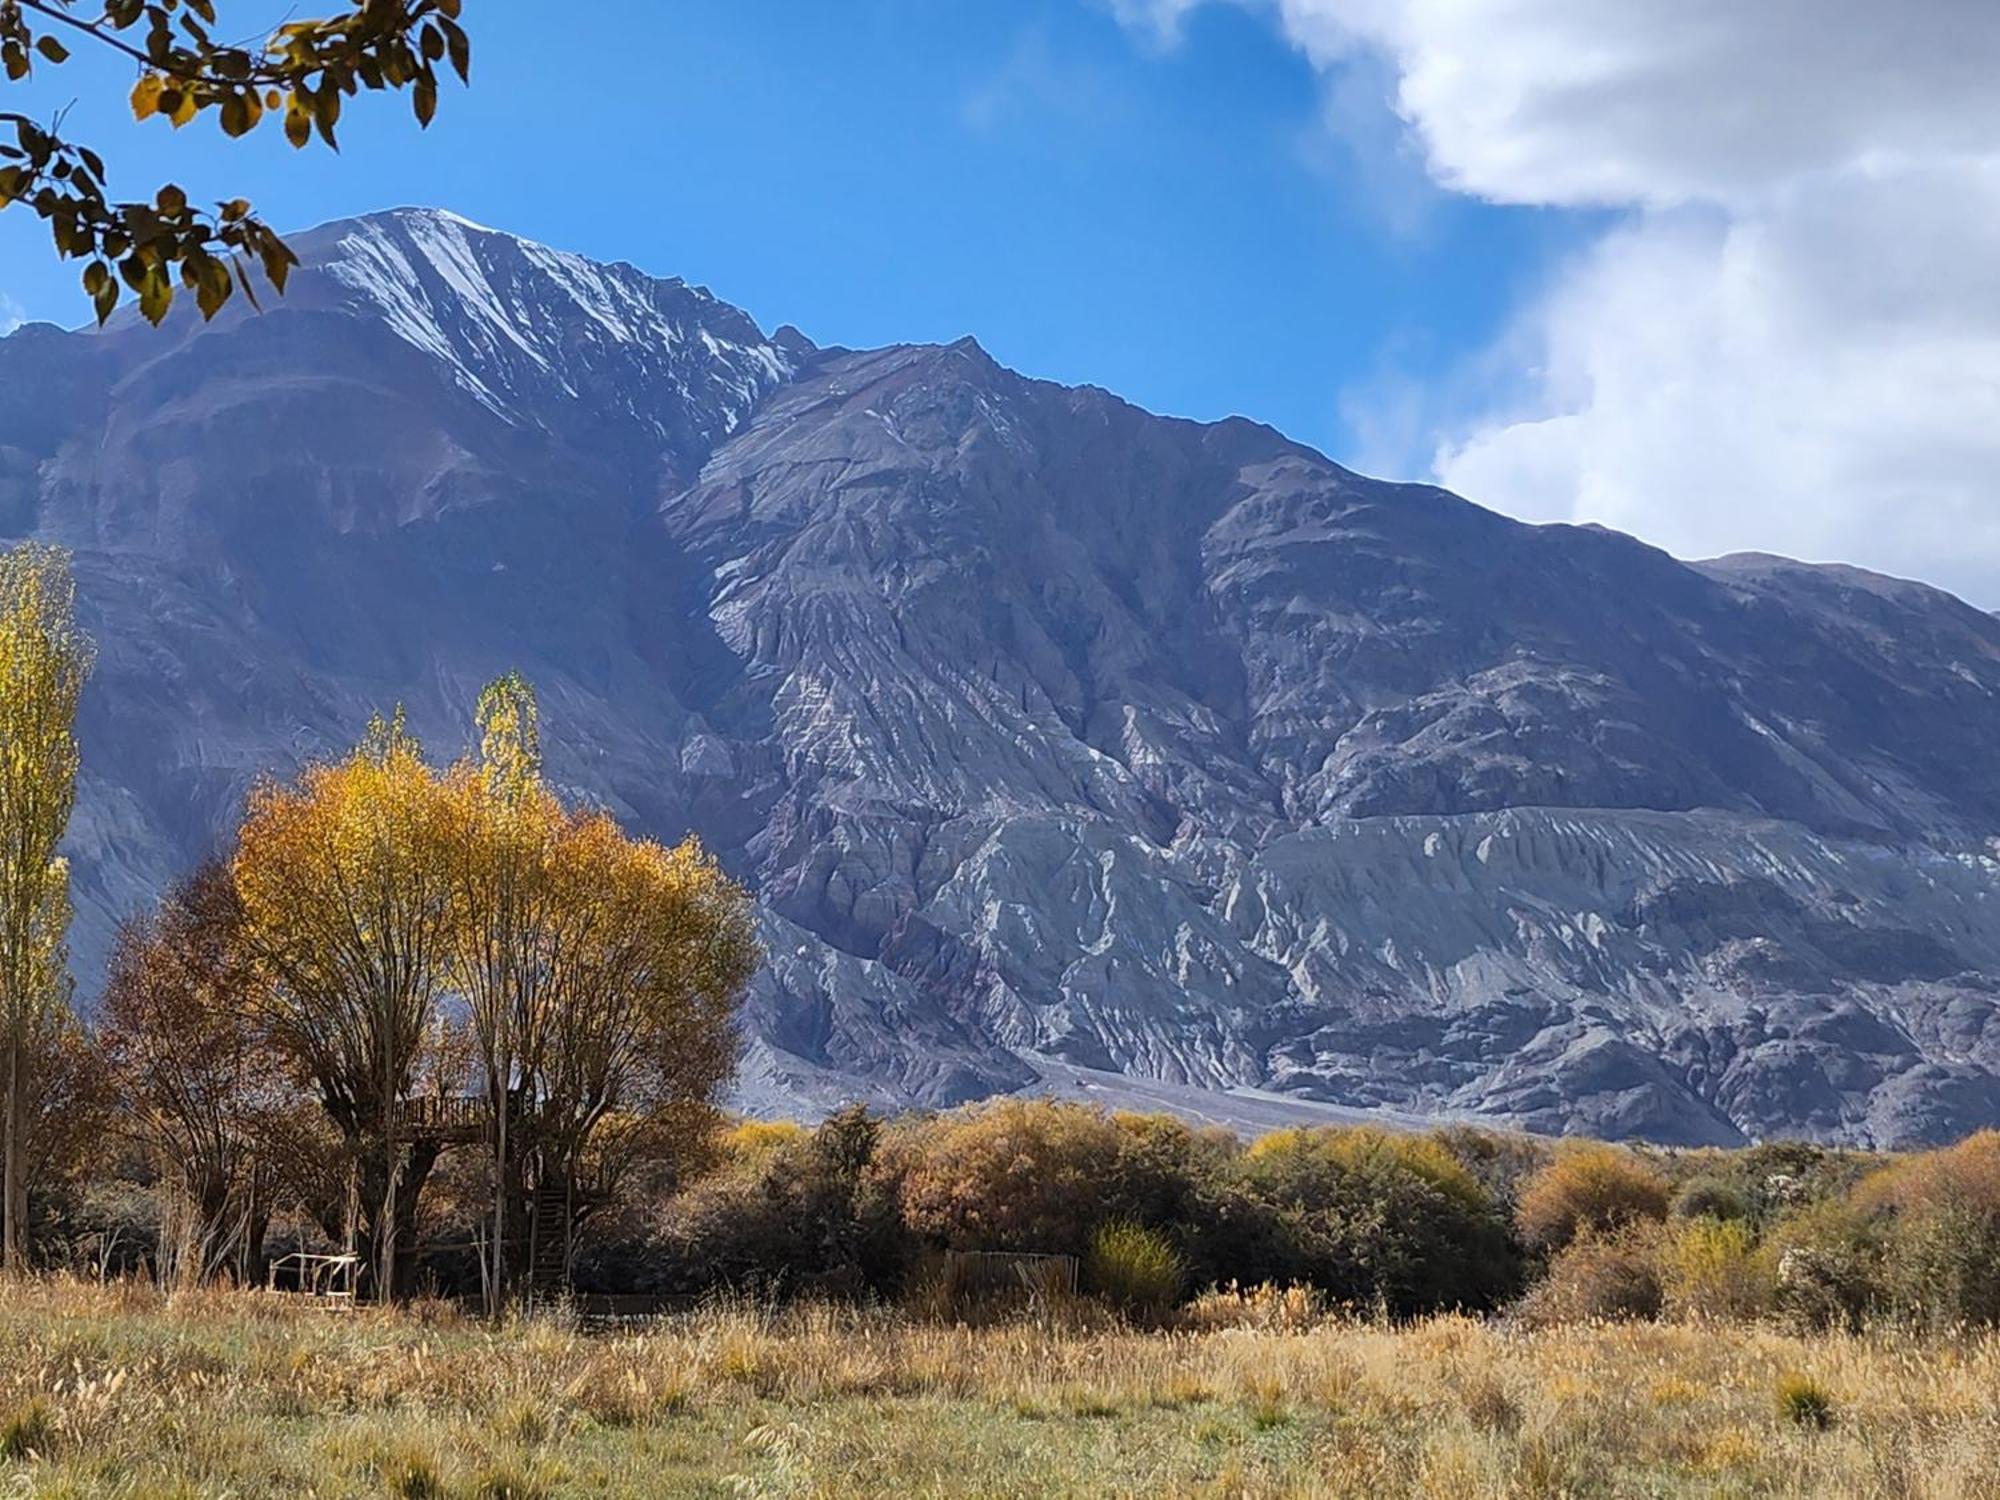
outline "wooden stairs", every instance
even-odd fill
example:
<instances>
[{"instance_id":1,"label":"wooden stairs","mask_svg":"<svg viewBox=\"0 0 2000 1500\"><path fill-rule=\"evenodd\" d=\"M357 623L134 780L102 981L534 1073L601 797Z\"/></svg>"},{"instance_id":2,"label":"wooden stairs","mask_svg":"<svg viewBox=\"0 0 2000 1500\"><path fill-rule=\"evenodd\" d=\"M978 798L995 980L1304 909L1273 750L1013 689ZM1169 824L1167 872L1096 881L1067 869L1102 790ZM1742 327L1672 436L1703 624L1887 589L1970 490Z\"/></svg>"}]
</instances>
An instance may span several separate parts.
<instances>
[{"instance_id":1,"label":"wooden stairs","mask_svg":"<svg viewBox=\"0 0 2000 1500\"><path fill-rule=\"evenodd\" d=\"M531 1227L528 1278L530 1296L537 1298L557 1296L568 1289L570 1208L568 1196L559 1184L541 1184L534 1189L530 1198Z\"/></svg>"}]
</instances>

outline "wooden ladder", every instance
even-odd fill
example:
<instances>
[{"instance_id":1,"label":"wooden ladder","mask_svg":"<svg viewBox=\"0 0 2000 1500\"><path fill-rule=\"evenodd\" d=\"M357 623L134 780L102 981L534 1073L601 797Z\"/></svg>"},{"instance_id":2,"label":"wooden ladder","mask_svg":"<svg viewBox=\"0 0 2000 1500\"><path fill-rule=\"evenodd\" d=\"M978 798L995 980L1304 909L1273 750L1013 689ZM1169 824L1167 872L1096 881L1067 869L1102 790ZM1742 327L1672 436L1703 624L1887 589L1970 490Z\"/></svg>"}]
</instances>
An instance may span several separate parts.
<instances>
[{"instance_id":1,"label":"wooden ladder","mask_svg":"<svg viewBox=\"0 0 2000 1500\"><path fill-rule=\"evenodd\" d=\"M557 1184L544 1184L536 1186L531 1197L532 1229L532 1253L529 1271L529 1289L532 1297L557 1296L566 1289L568 1277L568 1251L569 1205L567 1193Z\"/></svg>"}]
</instances>

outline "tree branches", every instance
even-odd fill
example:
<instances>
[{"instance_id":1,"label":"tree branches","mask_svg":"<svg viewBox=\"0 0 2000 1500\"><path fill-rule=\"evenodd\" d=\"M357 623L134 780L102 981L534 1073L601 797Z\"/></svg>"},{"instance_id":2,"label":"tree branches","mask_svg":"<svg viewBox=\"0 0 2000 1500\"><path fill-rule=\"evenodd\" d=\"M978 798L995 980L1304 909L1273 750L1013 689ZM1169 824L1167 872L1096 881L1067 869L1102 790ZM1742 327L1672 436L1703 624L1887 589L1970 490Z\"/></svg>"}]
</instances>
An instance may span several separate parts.
<instances>
[{"instance_id":1,"label":"tree branches","mask_svg":"<svg viewBox=\"0 0 2000 1500\"><path fill-rule=\"evenodd\" d=\"M471 49L458 20L461 0L366 0L328 19L288 21L255 46L217 41L215 0L108 0L95 16L78 15L75 0L0 0L0 70L14 83L28 78L38 63L58 67L71 56L62 36L99 45L130 58L140 70L129 99L136 120L163 119L177 129L211 112L226 135L240 138L274 117L295 149L317 137L334 150L344 101L362 91L410 91L416 120L427 127L437 109L441 65L468 81ZM60 120L43 125L20 113L0 111L0 125L13 128L13 144L0 146L0 208L22 202L48 222L58 254L87 261L82 282L101 324L130 289L143 315L158 324L180 287L194 294L203 317L212 317L239 288L253 303L252 262L281 294L296 256L241 198L198 210L176 184L163 185L150 200L115 201L107 194L105 163L95 151L62 138Z\"/></svg>"}]
</instances>

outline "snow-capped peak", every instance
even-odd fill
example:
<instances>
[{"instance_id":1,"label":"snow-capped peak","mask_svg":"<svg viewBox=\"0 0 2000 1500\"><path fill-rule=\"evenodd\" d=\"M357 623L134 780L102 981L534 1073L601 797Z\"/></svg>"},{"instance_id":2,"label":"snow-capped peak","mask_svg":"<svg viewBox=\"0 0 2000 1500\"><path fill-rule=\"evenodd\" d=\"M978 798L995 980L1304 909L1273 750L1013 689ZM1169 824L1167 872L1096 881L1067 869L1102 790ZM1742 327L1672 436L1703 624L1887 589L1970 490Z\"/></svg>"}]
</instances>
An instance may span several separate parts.
<instances>
[{"instance_id":1,"label":"snow-capped peak","mask_svg":"<svg viewBox=\"0 0 2000 1500\"><path fill-rule=\"evenodd\" d=\"M625 413L660 432L716 439L735 429L761 399L794 372L798 356L768 339L745 313L678 279L655 279L626 264L609 265L504 233L439 209L400 209L332 225L315 235L326 247L310 259L344 291L346 300L380 315L400 338L441 362L454 382L507 421L541 425L545 403L570 399Z\"/></svg>"}]
</instances>

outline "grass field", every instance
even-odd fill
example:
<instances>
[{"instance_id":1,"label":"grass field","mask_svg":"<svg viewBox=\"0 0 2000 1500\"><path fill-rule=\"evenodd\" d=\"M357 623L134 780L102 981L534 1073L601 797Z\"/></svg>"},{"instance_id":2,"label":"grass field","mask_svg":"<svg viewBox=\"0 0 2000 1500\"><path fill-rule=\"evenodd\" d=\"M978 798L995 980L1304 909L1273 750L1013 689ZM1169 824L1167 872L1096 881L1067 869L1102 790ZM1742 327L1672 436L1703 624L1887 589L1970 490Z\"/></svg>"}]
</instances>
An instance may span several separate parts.
<instances>
[{"instance_id":1,"label":"grass field","mask_svg":"<svg viewBox=\"0 0 2000 1500\"><path fill-rule=\"evenodd\" d=\"M1445 1317L1402 1330L1337 1322L1306 1329L1152 1333L1028 1320L979 1329L913 1321L887 1311L714 1309L632 1335L583 1334L546 1320L489 1328L442 1310L328 1315L268 1295L208 1293L167 1304L149 1289L40 1282L0 1289L0 1494L95 1496L851 1496L1232 1495L1993 1497L2000 1494L2000 1337L1941 1342L1896 1336L1799 1338L1761 1327L1607 1325L1528 1331Z\"/></svg>"}]
</instances>

